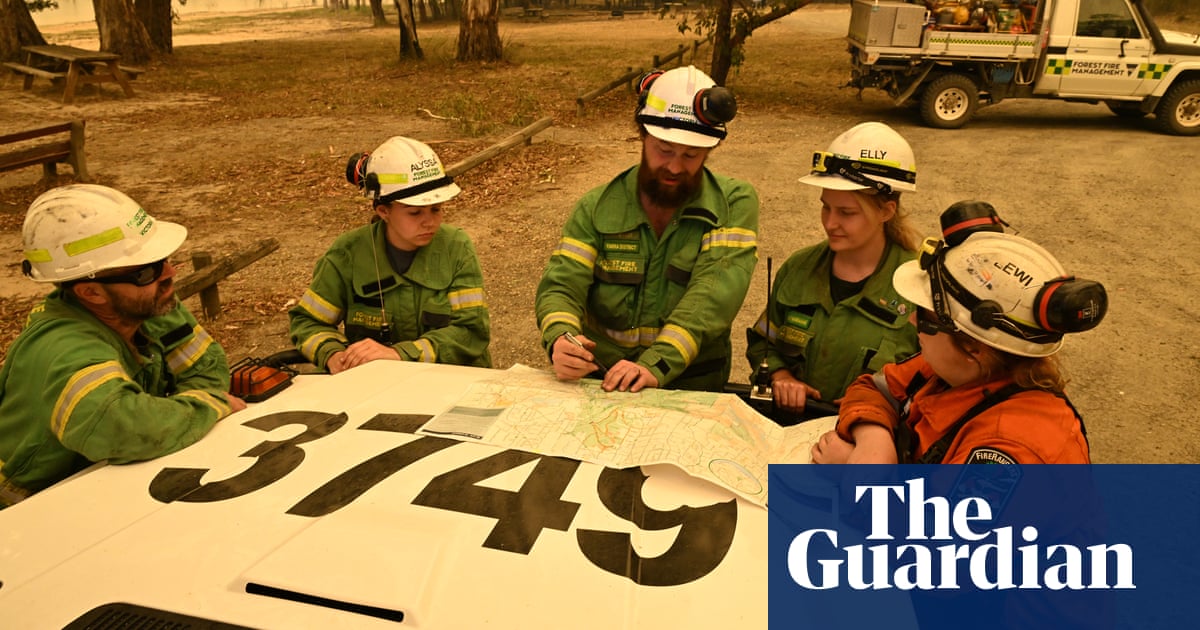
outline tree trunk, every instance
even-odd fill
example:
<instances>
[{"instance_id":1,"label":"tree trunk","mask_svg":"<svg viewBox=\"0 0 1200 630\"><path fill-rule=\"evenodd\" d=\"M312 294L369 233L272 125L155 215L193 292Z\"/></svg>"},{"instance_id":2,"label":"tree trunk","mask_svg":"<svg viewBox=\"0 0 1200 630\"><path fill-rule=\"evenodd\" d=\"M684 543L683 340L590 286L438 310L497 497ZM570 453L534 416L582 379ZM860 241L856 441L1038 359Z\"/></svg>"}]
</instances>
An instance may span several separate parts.
<instances>
[{"instance_id":1,"label":"tree trunk","mask_svg":"<svg viewBox=\"0 0 1200 630\"><path fill-rule=\"evenodd\" d=\"M373 21L373 26L378 27L387 25L386 17L382 8L382 0L369 0Z\"/></svg>"},{"instance_id":2,"label":"tree trunk","mask_svg":"<svg viewBox=\"0 0 1200 630\"><path fill-rule=\"evenodd\" d=\"M400 37L399 56L401 60L408 58L423 59L423 52L420 47L412 5L412 0L393 0L399 15L399 33Z\"/></svg>"},{"instance_id":3,"label":"tree trunk","mask_svg":"<svg viewBox=\"0 0 1200 630\"><path fill-rule=\"evenodd\" d=\"M19 48L25 45L44 45L46 42L33 20L24 0L0 0L0 60L24 60Z\"/></svg>"},{"instance_id":4,"label":"tree trunk","mask_svg":"<svg viewBox=\"0 0 1200 630\"><path fill-rule=\"evenodd\" d=\"M725 85L728 74L732 64L734 47L730 42L732 30L731 22L733 5L732 0L719 0L717 11L717 17L714 32L712 60L709 75L717 85Z\"/></svg>"},{"instance_id":5,"label":"tree trunk","mask_svg":"<svg viewBox=\"0 0 1200 630\"><path fill-rule=\"evenodd\" d=\"M94 10L99 31L100 50L118 53L124 61L137 64L145 64L153 58L154 45L145 27L135 13L131 0L93 0Z\"/></svg>"},{"instance_id":6,"label":"tree trunk","mask_svg":"<svg viewBox=\"0 0 1200 630\"><path fill-rule=\"evenodd\" d=\"M470 61L498 61L502 59L502 42L498 33L499 9L499 0L463 0L464 11L460 23L456 59L461 62Z\"/></svg>"},{"instance_id":7,"label":"tree trunk","mask_svg":"<svg viewBox=\"0 0 1200 630\"><path fill-rule=\"evenodd\" d=\"M173 52L173 26L171 0L134 0L135 13L145 27L150 39L157 51L168 54Z\"/></svg>"},{"instance_id":8,"label":"tree trunk","mask_svg":"<svg viewBox=\"0 0 1200 630\"><path fill-rule=\"evenodd\" d=\"M464 0L451 0L443 4L443 18L447 20L457 21L460 17L460 13L459 8Z\"/></svg>"}]
</instances>

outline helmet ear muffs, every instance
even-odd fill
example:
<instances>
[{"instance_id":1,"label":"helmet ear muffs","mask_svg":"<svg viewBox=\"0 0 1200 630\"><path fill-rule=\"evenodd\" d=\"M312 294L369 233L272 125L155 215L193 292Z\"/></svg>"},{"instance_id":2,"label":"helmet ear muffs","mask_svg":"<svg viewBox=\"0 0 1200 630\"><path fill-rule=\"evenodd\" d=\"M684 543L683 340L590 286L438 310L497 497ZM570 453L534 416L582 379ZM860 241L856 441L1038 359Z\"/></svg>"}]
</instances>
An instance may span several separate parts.
<instances>
[{"instance_id":1,"label":"helmet ear muffs","mask_svg":"<svg viewBox=\"0 0 1200 630\"><path fill-rule=\"evenodd\" d=\"M654 80L662 76L662 70L653 70L643 74L637 80L637 109L639 113L646 105L646 99L650 93L650 85L654 85Z\"/></svg>"},{"instance_id":2,"label":"helmet ear muffs","mask_svg":"<svg viewBox=\"0 0 1200 630\"><path fill-rule=\"evenodd\" d=\"M639 110L645 106L649 90L651 86L658 77L665 73L660 70L654 69L641 75L636 84L636 92L639 98Z\"/></svg>"},{"instance_id":3,"label":"helmet ear muffs","mask_svg":"<svg viewBox=\"0 0 1200 630\"><path fill-rule=\"evenodd\" d=\"M1005 223L998 215L994 207L988 202L969 200L956 202L947 208L940 216L940 220L943 236L948 246L956 246L972 234L983 231L990 232L1003 233Z\"/></svg>"},{"instance_id":4,"label":"helmet ear muffs","mask_svg":"<svg viewBox=\"0 0 1200 630\"><path fill-rule=\"evenodd\" d=\"M360 189L364 188L365 181L364 180L366 161L369 157L369 153L361 152L351 156L347 162L345 174L347 181Z\"/></svg>"},{"instance_id":5,"label":"helmet ear muffs","mask_svg":"<svg viewBox=\"0 0 1200 630\"><path fill-rule=\"evenodd\" d=\"M1107 311L1107 298L1106 291L1100 283L1089 280L1078 280L1071 276L1050 281L1042 286L1035 298L1033 308L1035 323L1043 329L1062 333L1088 331L1100 323Z\"/></svg>"},{"instance_id":6,"label":"helmet ear muffs","mask_svg":"<svg viewBox=\"0 0 1200 630\"><path fill-rule=\"evenodd\" d=\"M710 126L717 126L730 121L735 117L737 110L736 100L731 91L723 87L715 86L711 88L703 89L696 93L693 103L694 113L699 121Z\"/></svg>"},{"instance_id":7,"label":"helmet ear muffs","mask_svg":"<svg viewBox=\"0 0 1200 630\"><path fill-rule=\"evenodd\" d=\"M1003 307L997 302L993 300L983 300L971 310L971 321L977 326L984 329L989 329L995 327L997 317L1003 315L1004 311Z\"/></svg>"}]
</instances>

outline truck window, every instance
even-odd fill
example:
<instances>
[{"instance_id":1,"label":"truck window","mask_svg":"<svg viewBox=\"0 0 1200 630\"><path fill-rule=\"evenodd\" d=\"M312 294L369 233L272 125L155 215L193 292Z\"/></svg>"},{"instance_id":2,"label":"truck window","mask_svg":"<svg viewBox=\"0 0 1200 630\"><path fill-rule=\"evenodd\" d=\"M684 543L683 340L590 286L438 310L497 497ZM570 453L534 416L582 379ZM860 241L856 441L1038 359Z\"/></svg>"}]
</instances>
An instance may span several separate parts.
<instances>
[{"instance_id":1,"label":"truck window","mask_svg":"<svg viewBox=\"0 0 1200 630\"><path fill-rule=\"evenodd\" d=\"M1142 35L1136 21L1130 11L1128 4L1123 0L1081 0L1076 31L1076 36L1130 39L1141 39Z\"/></svg>"}]
</instances>

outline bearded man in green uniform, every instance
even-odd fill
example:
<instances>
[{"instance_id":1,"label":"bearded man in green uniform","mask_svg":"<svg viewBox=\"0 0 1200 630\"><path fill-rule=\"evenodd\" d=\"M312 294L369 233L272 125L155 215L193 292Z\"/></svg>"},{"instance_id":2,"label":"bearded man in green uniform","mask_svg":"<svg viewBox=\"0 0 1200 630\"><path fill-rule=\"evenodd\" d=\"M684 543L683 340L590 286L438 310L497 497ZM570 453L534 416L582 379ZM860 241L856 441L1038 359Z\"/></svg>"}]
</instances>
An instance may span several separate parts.
<instances>
[{"instance_id":1,"label":"bearded man in green uniform","mask_svg":"<svg viewBox=\"0 0 1200 630\"><path fill-rule=\"evenodd\" d=\"M549 261L537 291L536 311L544 345L559 379L573 380L592 375L601 376L605 390L637 391L652 387L721 391L730 376L732 321L743 303L757 259L758 197L750 183L714 174L704 166L709 153L726 135L725 124L737 113L733 95L691 66L647 74L639 83L640 100L636 117L642 141L642 162L584 196L576 206Z\"/></svg>"},{"instance_id":2,"label":"bearded man in green uniform","mask_svg":"<svg viewBox=\"0 0 1200 630\"><path fill-rule=\"evenodd\" d=\"M220 419L246 405L228 392L230 377L225 353L174 295L175 269L166 258L178 249L188 234L183 226L153 219L139 204L121 192L102 186L78 184L48 190L30 205L23 228L25 274L35 281L54 284L56 288L30 313L26 327L10 347L0 374L0 508L17 502L101 460L123 463L160 457L196 442Z\"/></svg>"}]
</instances>

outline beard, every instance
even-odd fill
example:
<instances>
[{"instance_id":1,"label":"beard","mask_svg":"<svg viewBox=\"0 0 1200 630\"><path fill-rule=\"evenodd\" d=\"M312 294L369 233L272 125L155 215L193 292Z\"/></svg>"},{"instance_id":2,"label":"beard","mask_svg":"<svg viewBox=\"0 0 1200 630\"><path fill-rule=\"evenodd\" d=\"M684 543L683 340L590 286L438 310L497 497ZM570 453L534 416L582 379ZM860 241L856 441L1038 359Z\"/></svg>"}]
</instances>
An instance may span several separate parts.
<instances>
[{"instance_id":1,"label":"beard","mask_svg":"<svg viewBox=\"0 0 1200 630\"><path fill-rule=\"evenodd\" d=\"M154 295L129 298L115 292L108 292L111 306L115 314L127 321L139 323L152 318L165 315L173 310L176 305L172 280L168 279L159 281L156 286Z\"/></svg>"},{"instance_id":2,"label":"beard","mask_svg":"<svg viewBox=\"0 0 1200 630\"><path fill-rule=\"evenodd\" d=\"M665 170L652 171L649 167L644 152L638 174L638 185L639 191L647 196L654 204L666 208L679 208L698 191L701 185L702 168L690 176L685 174L683 179L672 185L664 184L660 178L670 176Z\"/></svg>"}]
</instances>

